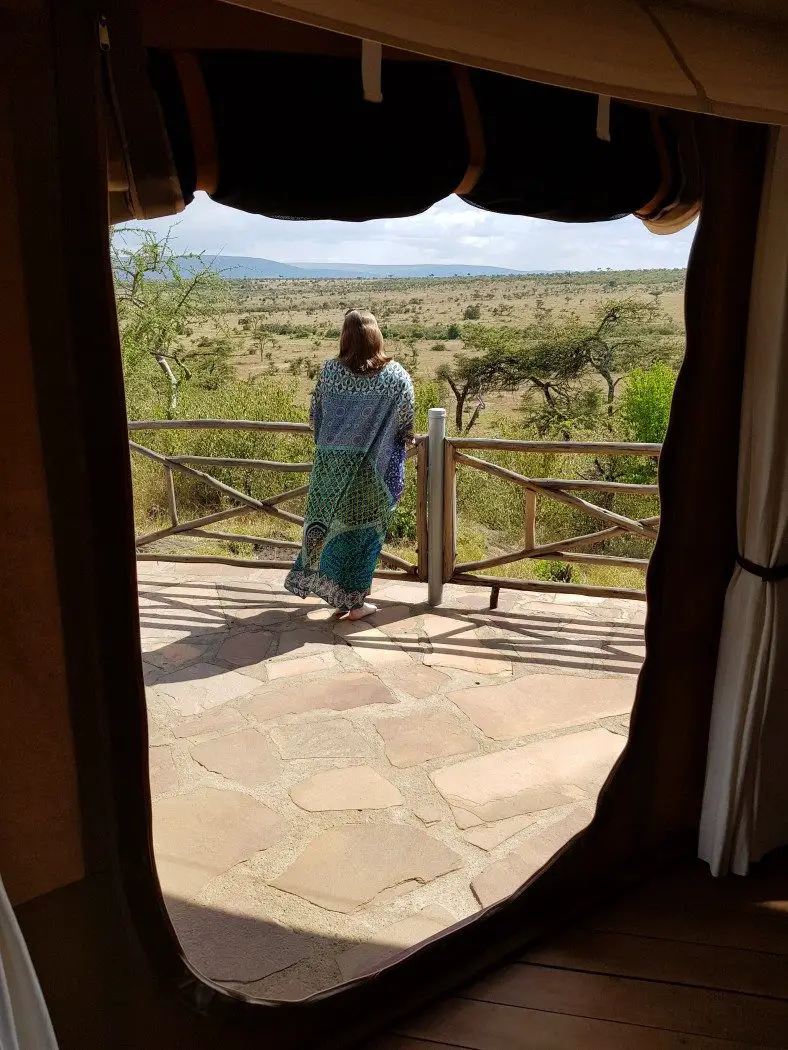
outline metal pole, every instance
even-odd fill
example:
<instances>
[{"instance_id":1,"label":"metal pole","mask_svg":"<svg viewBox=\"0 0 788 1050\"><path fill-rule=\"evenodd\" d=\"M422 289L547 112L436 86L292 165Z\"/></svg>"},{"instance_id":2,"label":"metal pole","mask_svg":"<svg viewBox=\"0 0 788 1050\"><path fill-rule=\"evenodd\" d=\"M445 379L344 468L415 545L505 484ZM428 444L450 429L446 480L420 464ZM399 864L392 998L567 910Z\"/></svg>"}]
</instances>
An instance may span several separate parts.
<instances>
[{"instance_id":1,"label":"metal pole","mask_svg":"<svg viewBox=\"0 0 788 1050\"><path fill-rule=\"evenodd\" d=\"M430 606L439 606L442 600L443 580L443 567L444 477L444 445L446 429L446 410L442 408L430 408L428 415L428 601Z\"/></svg>"}]
</instances>

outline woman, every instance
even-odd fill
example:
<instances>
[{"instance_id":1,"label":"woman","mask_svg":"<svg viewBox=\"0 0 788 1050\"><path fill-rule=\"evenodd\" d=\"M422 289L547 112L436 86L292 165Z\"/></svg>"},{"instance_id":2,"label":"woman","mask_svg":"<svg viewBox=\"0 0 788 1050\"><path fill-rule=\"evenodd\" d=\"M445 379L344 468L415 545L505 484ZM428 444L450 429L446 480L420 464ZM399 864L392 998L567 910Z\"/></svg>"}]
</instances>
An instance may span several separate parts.
<instances>
[{"instance_id":1,"label":"woman","mask_svg":"<svg viewBox=\"0 0 788 1050\"><path fill-rule=\"evenodd\" d=\"M304 598L311 593L322 598L348 620L358 620L375 612L377 607L365 601L391 516L404 489L405 445L412 440L414 397L412 382L405 369L385 355L382 335L372 312L352 309L346 313L339 344L339 356L324 363L312 395L310 413L316 446L306 510L302 549L284 583L288 591Z\"/></svg>"}]
</instances>

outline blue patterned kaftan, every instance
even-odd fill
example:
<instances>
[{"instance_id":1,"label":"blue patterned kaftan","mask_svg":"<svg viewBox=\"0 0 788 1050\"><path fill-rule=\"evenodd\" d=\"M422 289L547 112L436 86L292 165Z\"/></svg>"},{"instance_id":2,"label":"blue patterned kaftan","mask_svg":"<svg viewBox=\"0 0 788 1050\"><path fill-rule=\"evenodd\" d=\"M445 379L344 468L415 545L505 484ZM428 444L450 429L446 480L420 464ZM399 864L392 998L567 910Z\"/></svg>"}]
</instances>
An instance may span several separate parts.
<instances>
[{"instance_id":1,"label":"blue patterned kaftan","mask_svg":"<svg viewBox=\"0 0 788 1050\"><path fill-rule=\"evenodd\" d=\"M404 488L405 440L413 428L414 396L412 383L405 369L394 361L370 375L356 375L336 358L324 363L312 396L310 415L314 430L316 447L307 503L302 548L284 584L288 591L302 597L315 594L337 609L361 608L368 592L390 519Z\"/></svg>"}]
</instances>

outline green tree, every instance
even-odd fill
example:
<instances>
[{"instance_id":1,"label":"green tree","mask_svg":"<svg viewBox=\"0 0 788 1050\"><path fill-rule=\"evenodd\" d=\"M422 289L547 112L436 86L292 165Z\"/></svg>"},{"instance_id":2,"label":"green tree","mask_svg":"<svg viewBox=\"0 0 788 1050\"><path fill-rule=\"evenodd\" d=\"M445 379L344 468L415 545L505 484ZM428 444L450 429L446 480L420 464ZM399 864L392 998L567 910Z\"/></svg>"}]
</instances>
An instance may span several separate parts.
<instances>
[{"instance_id":1,"label":"green tree","mask_svg":"<svg viewBox=\"0 0 788 1050\"><path fill-rule=\"evenodd\" d=\"M177 416L180 386L186 380L211 389L229 375L229 358L235 347L234 334L225 323L226 281L206 262L203 253L178 253L172 245L172 227L162 239L151 230L121 227L114 231L111 244L111 255L124 374L130 411L155 399L161 403L168 419Z\"/></svg>"},{"instance_id":2,"label":"green tree","mask_svg":"<svg viewBox=\"0 0 788 1050\"><path fill-rule=\"evenodd\" d=\"M675 372L663 362L656 362L647 369L637 368L626 377L620 398L618 413L619 425L623 436L628 440L640 442L662 442L666 433L676 378Z\"/></svg>"},{"instance_id":3,"label":"green tree","mask_svg":"<svg viewBox=\"0 0 788 1050\"><path fill-rule=\"evenodd\" d=\"M578 420L583 427L593 426L594 415L603 414L608 431L614 428L615 397L620 382L635 367L649 367L657 361L668 362L680 354L680 344L652 305L629 299L605 303L588 322L574 316L564 323L543 327L522 358L523 377L540 396L541 406L532 417L542 431L557 429L568 439Z\"/></svg>"},{"instance_id":4,"label":"green tree","mask_svg":"<svg viewBox=\"0 0 788 1050\"><path fill-rule=\"evenodd\" d=\"M455 399L455 426L458 433L468 432L474 425L485 406L484 395L494 390L513 389L522 381L523 333L514 328L479 325L466 326L463 332L465 347L476 354L456 354L452 363L444 363L437 370L436 377L447 383ZM469 406L475 402L474 410L466 425L465 414Z\"/></svg>"}]
</instances>

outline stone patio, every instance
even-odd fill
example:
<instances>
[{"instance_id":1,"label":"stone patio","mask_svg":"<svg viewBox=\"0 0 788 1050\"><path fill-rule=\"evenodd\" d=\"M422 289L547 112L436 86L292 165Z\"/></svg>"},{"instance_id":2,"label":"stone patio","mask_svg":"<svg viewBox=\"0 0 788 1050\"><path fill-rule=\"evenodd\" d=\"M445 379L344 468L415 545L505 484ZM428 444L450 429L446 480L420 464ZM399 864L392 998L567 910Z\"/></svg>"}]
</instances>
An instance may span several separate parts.
<instances>
[{"instance_id":1,"label":"stone patio","mask_svg":"<svg viewBox=\"0 0 788 1050\"><path fill-rule=\"evenodd\" d=\"M511 893L591 818L598 790L623 747L643 648L644 603L502 591L498 610L487 609L489 591L446 586L443 608L429 609L424 584L380 580L372 592L380 611L364 623L336 623L322 601L296 599L282 590L283 571L147 562L139 565L142 651L148 698L155 845L158 869L171 916L190 961L206 976L247 994L267 998L300 998L368 972L385 960Z\"/></svg>"}]
</instances>

